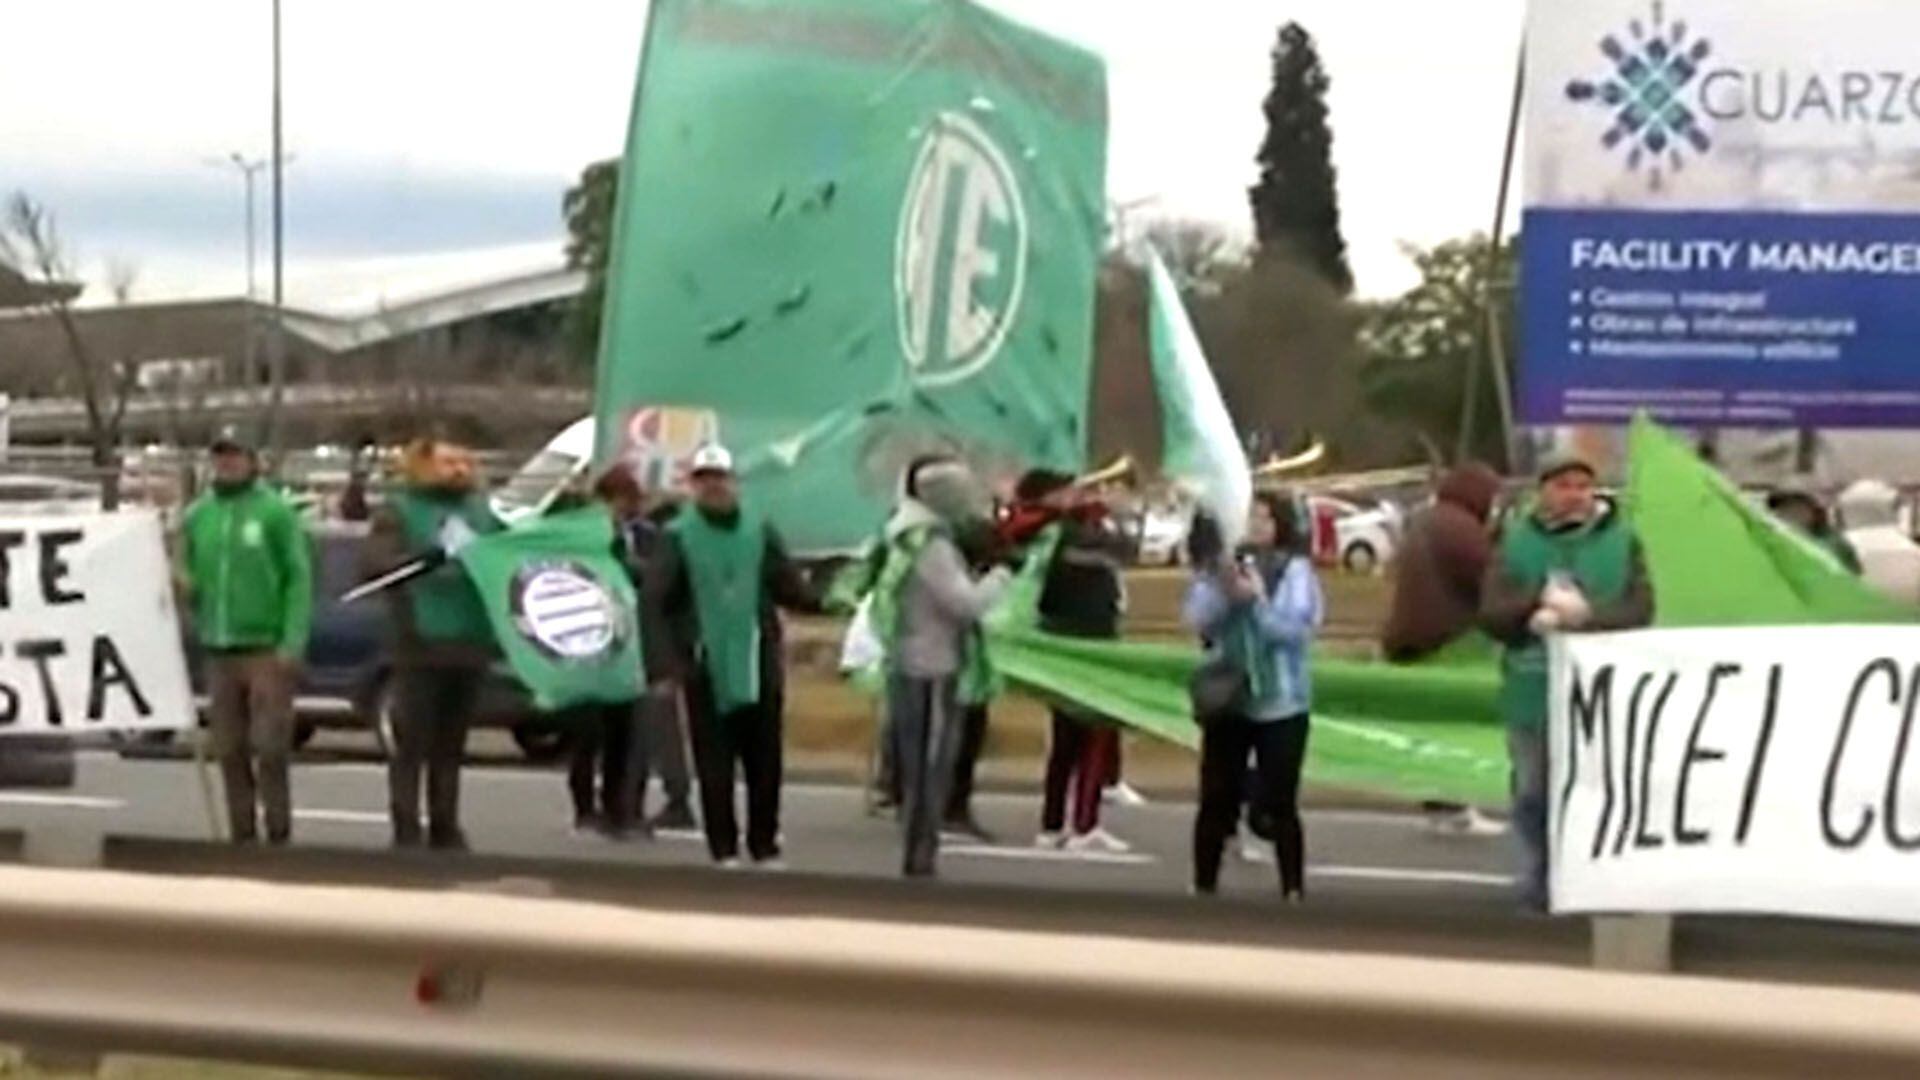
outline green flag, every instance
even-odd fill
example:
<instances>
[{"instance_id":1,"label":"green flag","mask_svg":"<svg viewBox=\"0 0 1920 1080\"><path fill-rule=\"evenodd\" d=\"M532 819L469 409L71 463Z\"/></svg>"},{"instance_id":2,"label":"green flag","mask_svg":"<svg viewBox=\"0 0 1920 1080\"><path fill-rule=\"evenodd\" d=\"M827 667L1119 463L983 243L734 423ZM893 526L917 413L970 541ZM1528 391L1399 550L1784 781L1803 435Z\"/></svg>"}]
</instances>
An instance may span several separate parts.
<instances>
[{"instance_id":1,"label":"green flag","mask_svg":"<svg viewBox=\"0 0 1920 1080\"><path fill-rule=\"evenodd\" d=\"M905 462L935 445L959 446L984 464L1043 464L1074 472L1083 469L1095 291L1104 217L1106 82L1100 59L963 0L657 0L652 4L618 198L596 397L599 455L656 467L716 438L734 449L752 499L802 555L857 550L880 526Z\"/></svg>"},{"instance_id":2,"label":"green flag","mask_svg":"<svg viewBox=\"0 0 1920 1080\"><path fill-rule=\"evenodd\" d=\"M537 707L548 712L586 703L618 704L636 700L644 688L635 589L615 556L612 522L605 510L593 508L551 515L470 541L458 556L481 597L497 639L514 674L528 690Z\"/></svg>"},{"instance_id":3,"label":"green flag","mask_svg":"<svg viewBox=\"0 0 1920 1080\"><path fill-rule=\"evenodd\" d=\"M1684 442L1643 416L1631 428L1628 505L1643 546L1655 597L1658 626L1733 626L1912 622L1916 614L1876 592L1837 564L1834 559L1755 505Z\"/></svg>"},{"instance_id":4,"label":"green flag","mask_svg":"<svg viewBox=\"0 0 1920 1080\"><path fill-rule=\"evenodd\" d=\"M1162 414L1163 446L1162 472L1192 489L1198 502L1218 520L1229 545L1243 538L1253 496L1251 473L1233 423L1171 275L1156 251L1149 259L1150 333L1152 371Z\"/></svg>"}]
</instances>

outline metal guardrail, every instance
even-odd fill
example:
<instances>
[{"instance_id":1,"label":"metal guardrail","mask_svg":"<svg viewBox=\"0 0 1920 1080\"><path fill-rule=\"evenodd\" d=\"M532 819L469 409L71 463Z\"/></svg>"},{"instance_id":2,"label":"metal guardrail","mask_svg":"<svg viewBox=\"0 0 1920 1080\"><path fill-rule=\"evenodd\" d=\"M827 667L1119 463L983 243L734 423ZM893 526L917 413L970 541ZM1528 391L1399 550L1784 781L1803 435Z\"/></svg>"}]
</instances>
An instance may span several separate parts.
<instances>
[{"instance_id":1,"label":"metal guardrail","mask_svg":"<svg viewBox=\"0 0 1920 1080\"><path fill-rule=\"evenodd\" d=\"M176 1054L374 1071L478 1075L1037 1076L1165 1077L1340 1075L1522 1077L1578 1075L1911 1077L1920 1069L1920 1035L1907 994L1596 973L1549 966L1396 957L834 917L652 910L570 900L486 893L301 885L114 872L0 868L0 1039L41 1045ZM713 894L740 896L778 879L708 874Z\"/></svg>"}]
</instances>

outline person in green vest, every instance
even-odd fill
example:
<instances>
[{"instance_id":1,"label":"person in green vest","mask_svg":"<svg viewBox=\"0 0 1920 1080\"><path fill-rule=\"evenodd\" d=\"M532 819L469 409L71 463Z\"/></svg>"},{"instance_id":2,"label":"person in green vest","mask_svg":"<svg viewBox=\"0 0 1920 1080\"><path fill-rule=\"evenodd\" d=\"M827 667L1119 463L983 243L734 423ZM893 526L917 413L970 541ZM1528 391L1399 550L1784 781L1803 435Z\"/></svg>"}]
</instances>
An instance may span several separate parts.
<instances>
[{"instance_id":1,"label":"person in green vest","mask_svg":"<svg viewBox=\"0 0 1920 1080\"><path fill-rule=\"evenodd\" d=\"M1507 727L1512 773L1512 819L1523 857L1519 899L1528 910L1545 911L1549 902L1548 795L1548 658L1546 638L1554 634L1632 629L1650 625L1654 615L1654 597L1639 541L1619 507L1596 492L1596 470L1582 458L1569 456L1553 459L1541 473L1535 505L1512 520L1502 536L1482 590L1480 620L1487 633L1503 645L1500 708Z\"/></svg>"},{"instance_id":2,"label":"person in green vest","mask_svg":"<svg viewBox=\"0 0 1920 1080\"><path fill-rule=\"evenodd\" d=\"M756 865L774 870L783 867L779 825L780 794L783 777L783 633L779 609L817 615L822 600L800 572L773 526L742 502L731 454L722 446L708 445L695 452L690 469L691 501L667 529L642 590L649 677L660 691L676 685L684 694L709 854L717 866L738 867L741 839L734 802L735 774L743 775L747 791L746 852Z\"/></svg>"},{"instance_id":3,"label":"person in green vest","mask_svg":"<svg viewBox=\"0 0 1920 1080\"><path fill-rule=\"evenodd\" d=\"M1795 529L1832 557L1847 572L1857 577L1863 573L1863 565L1857 551L1841 530L1835 527L1829 510L1814 493L1799 488L1783 487L1770 492L1767 499L1768 511Z\"/></svg>"},{"instance_id":4,"label":"person in green vest","mask_svg":"<svg viewBox=\"0 0 1920 1080\"><path fill-rule=\"evenodd\" d=\"M195 633L205 655L211 703L209 721L212 751L222 770L232 842L254 844L263 812L269 844L284 845L291 839L290 761L294 728L293 702L295 682L311 629L313 579L309 541L296 512L287 501L260 481L258 458L252 447L229 429L211 444L212 488L188 508L182 522L181 566Z\"/></svg>"},{"instance_id":5,"label":"person in green vest","mask_svg":"<svg viewBox=\"0 0 1920 1080\"><path fill-rule=\"evenodd\" d=\"M887 715L900 795L904 877L932 877L935 873L941 833L968 733L968 710L985 706L995 688L980 622L1012 583L1012 571L1001 565L975 577L958 537L988 514L991 504L977 478L961 461L944 455L918 458L907 470L901 504L887 525L885 562L873 594L873 624L885 654Z\"/></svg>"},{"instance_id":6,"label":"person in green vest","mask_svg":"<svg viewBox=\"0 0 1920 1080\"><path fill-rule=\"evenodd\" d=\"M411 848L425 843L435 850L462 851L468 846L459 821L460 776L468 732L484 676L499 651L480 594L455 560L448 558L429 573L386 591L392 611L395 692L394 745L389 760L389 788L394 847ZM475 460L469 449L443 438L422 438L409 445L403 461L403 479L374 518L366 562L375 574L422 555L451 555L472 538L502 528L477 485ZM423 771L427 786L428 828L422 836L420 799Z\"/></svg>"}]
</instances>

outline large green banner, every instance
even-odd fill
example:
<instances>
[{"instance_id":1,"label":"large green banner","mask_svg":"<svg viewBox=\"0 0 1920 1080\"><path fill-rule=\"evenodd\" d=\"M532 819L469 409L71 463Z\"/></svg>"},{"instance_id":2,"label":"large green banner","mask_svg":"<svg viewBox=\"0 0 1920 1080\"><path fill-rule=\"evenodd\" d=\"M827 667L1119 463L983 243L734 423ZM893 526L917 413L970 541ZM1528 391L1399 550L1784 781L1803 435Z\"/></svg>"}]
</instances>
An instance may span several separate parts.
<instances>
[{"instance_id":1,"label":"large green banner","mask_svg":"<svg viewBox=\"0 0 1920 1080\"><path fill-rule=\"evenodd\" d=\"M751 496L803 554L856 549L880 523L907 458L934 447L961 448L985 466L1041 464L1075 471L1083 466L1095 291L1103 226L1106 106L1104 65L1097 57L961 0L655 0L646 37L619 194L596 398L601 459L678 460L716 436L736 450Z\"/></svg>"}]
</instances>

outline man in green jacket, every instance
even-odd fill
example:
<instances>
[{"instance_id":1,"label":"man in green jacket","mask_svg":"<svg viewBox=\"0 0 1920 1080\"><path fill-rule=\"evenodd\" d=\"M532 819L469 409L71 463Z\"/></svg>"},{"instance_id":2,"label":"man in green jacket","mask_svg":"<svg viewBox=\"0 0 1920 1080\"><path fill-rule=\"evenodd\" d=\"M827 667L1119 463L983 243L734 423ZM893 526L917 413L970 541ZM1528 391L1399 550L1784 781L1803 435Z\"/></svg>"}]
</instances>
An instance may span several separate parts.
<instances>
[{"instance_id":1,"label":"man in green jacket","mask_svg":"<svg viewBox=\"0 0 1920 1080\"><path fill-rule=\"evenodd\" d=\"M1549 711L1547 638L1553 634L1633 629L1652 623L1655 601L1639 541L1615 504L1596 495L1594 468L1579 457L1552 460L1541 474L1537 503L1507 528L1483 586L1480 617L1483 628L1504 646L1500 707L1507 726L1512 772L1512 821L1524 858L1520 900L1529 910L1545 911L1549 902L1548 797L1549 762L1546 725Z\"/></svg>"},{"instance_id":2,"label":"man in green jacket","mask_svg":"<svg viewBox=\"0 0 1920 1080\"><path fill-rule=\"evenodd\" d=\"M210 728L213 751L223 773L232 840L239 844L255 843L263 810L269 843L283 845L291 839L290 761L294 722L292 706L295 679L309 637L312 608L312 573L308 538L292 506L260 482L254 450L229 430L211 445L213 488L189 508L184 517L181 554L184 581L198 639L205 655L211 701Z\"/></svg>"},{"instance_id":3,"label":"man in green jacket","mask_svg":"<svg viewBox=\"0 0 1920 1080\"><path fill-rule=\"evenodd\" d=\"M459 788L467 735L485 673L497 655L497 645L482 599L456 560L449 558L432 571L386 593L392 610L396 740L389 761L389 788L394 847L419 847L423 841L420 800L422 772L426 773L428 824L424 839L435 850L462 851L468 846L459 822ZM415 557L437 552L450 556L470 538L501 528L476 483L476 466L471 452L447 439L417 439L406 451L404 481L376 516L367 550L369 573L383 572Z\"/></svg>"}]
</instances>

